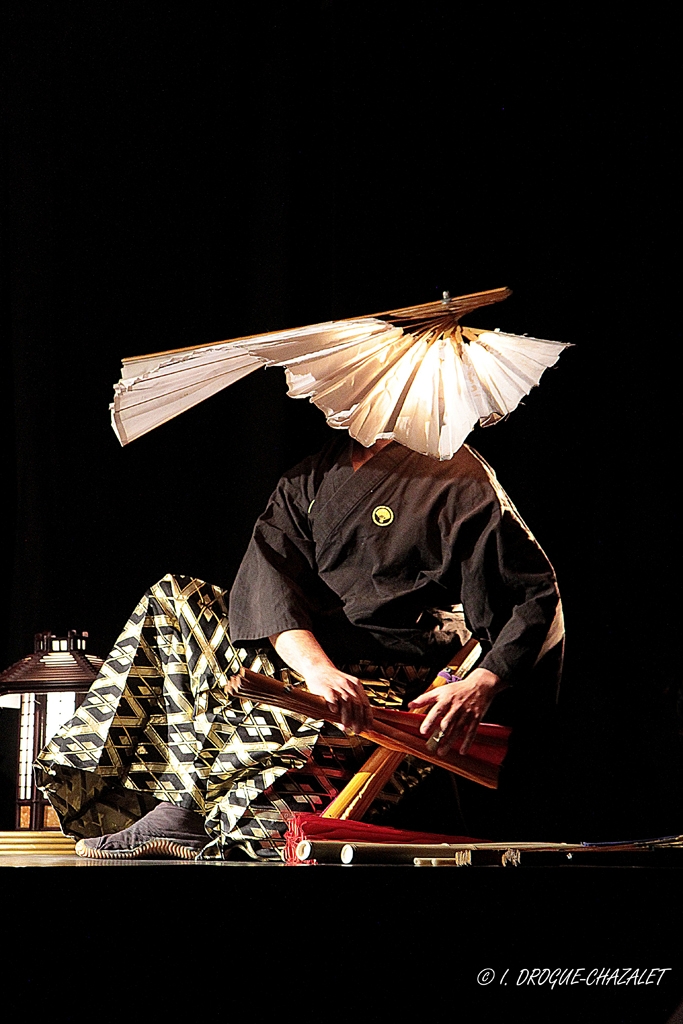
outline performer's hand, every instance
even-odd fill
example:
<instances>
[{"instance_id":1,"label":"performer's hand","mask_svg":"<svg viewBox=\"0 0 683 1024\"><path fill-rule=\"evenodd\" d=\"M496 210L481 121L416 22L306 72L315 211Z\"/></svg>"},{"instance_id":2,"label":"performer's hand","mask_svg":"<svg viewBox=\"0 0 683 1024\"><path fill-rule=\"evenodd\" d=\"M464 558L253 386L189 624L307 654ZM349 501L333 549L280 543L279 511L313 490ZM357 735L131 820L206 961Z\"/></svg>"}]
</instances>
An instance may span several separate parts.
<instances>
[{"instance_id":1,"label":"performer's hand","mask_svg":"<svg viewBox=\"0 0 683 1024\"><path fill-rule=\"evenodd\" d=\"M495 674L485 669L475 669L463 680L437 687L424 693L411 702L409 706L427 715L420 728L422 736L438 740L437 752L440 756L446 754L454 745L459 744L459 754L465 754L473 741L478 725L496 693L507 685Z\"/></svg>"},{"instance_id":2,"label":"performer's hand","mask_svg":"<svg viewBox=\"0 0 683 1024\"><path fill-rule=\"evenodd\" d=\"M317 670L306 677L306 685L309 692L322 696L338 715L342 729L358 734L372 724L372 712L365 689L357 678L340 671L333 667Z\"/></svg>"},{"instance_id":3,"label":"performer's hand","mask_svg":"<svg viewBox=\"0 0 683 1024\"><path fill-rule=\"evenodd\" d=\"M369 727L372 722L372 712L365 689L357 678L337 669L321 647L315 637L309 630L285 630L284 632L269 637L277 652L289 666L302 675L310 692L324 698L336 714L343 729L358 733Z\"/></svg>"}]
</instances>

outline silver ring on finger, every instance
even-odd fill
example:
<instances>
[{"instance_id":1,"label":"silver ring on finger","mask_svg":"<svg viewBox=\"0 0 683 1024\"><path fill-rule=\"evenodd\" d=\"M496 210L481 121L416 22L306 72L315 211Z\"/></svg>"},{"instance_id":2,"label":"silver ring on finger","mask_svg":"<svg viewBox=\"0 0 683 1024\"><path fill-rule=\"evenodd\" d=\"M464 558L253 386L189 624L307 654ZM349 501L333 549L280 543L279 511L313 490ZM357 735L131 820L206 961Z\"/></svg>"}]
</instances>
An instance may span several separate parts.
<instances>
[{"instance_id":1,"label":"silver ring on finger","mask_svg":"<svg viewBox=\"0 0 683 1024\"><path fill-rule=\"evenodd\" d=\"M426 742L427 749L431 752L436 752L438 746L444 736L445 730L440 728L432 734Z\"/></svg>"}]
</instances>

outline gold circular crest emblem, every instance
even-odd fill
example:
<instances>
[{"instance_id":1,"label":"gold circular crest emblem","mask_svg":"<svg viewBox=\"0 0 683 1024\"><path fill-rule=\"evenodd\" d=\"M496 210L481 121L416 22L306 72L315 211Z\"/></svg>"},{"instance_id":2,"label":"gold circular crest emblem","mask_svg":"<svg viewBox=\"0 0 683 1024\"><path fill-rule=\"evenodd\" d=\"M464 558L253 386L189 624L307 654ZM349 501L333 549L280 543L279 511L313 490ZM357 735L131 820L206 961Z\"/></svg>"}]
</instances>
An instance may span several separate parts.
<instances>
[{"instance_id":1,"label":"gold circular crest emblem","mask_svg":"<svg viewBox=\"0 0 683 1024\"><path fill-rule=\"evenodd\" d=\"M390 507L384 505L380 505L375 508L372 513L372 519L375 525L383 527L390 525L394 520L394 513Z\"/></svg>"}]
</instances>

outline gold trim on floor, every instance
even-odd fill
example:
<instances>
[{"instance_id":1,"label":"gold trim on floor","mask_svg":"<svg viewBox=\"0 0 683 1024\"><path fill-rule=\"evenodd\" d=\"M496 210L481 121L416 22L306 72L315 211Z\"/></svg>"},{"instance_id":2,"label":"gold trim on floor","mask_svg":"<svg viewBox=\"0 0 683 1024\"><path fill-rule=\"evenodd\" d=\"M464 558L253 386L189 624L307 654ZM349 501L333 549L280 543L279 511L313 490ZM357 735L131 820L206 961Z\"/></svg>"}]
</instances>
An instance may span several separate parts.
<instances>
[{"instance_id":1,"label":"gold trim on floor","mask_svg":"<svg viewBox=\"0 0 683 1024\"><path fill-rule=\"evenodd\" d=\"M18 830L0 832L0 856L11 854L57 854L66 855L73 854L75 849L75 840L58 832Z\"/></svg>"}]
</instances>

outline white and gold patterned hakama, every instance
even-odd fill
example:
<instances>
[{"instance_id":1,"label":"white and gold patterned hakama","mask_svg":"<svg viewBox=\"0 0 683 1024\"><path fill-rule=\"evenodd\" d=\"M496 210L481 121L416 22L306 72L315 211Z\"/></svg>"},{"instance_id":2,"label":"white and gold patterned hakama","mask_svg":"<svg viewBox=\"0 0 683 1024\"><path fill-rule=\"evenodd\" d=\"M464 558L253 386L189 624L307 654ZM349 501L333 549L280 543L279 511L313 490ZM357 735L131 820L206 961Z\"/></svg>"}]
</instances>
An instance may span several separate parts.
<instances>
[{"instance_id":1,"label":"white and gold patterned hakama","mask_svg":"<svg viewBox=\"0 0 683 1024\"><path fill-rule=\"evenodd\" d=\"M290 811L322 811L368 756L366 744L330 725L291 712L226 695L223 683L243 665L273 676L272 651L234 648L229 635L225 591L193 578L169 575L150 588L139 602L82 704L48 744L36 762L37 780L58 814L64 833L88 839L126 829L162 800L203 815L208 843L200 856L219 856L236 845L255 857L260 851L281 850ZM372 703L400 707L404 689L397 675L395 684L379 682L368 691ZM404 789L417 781L419 770L407 763L383 795L383 807L397 801Z\"/></svg>"}]
</instances>

